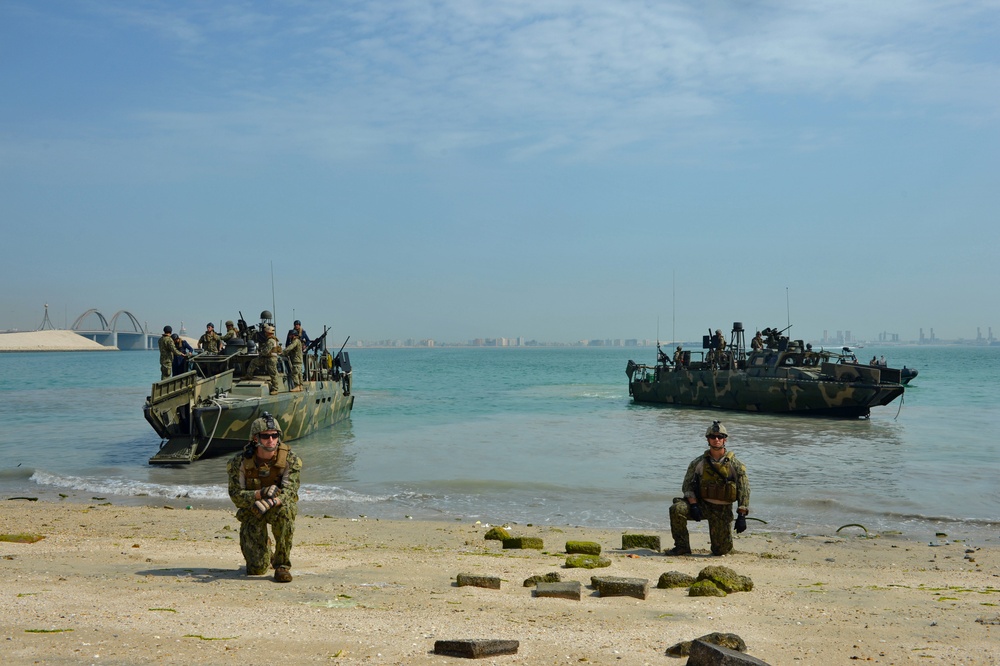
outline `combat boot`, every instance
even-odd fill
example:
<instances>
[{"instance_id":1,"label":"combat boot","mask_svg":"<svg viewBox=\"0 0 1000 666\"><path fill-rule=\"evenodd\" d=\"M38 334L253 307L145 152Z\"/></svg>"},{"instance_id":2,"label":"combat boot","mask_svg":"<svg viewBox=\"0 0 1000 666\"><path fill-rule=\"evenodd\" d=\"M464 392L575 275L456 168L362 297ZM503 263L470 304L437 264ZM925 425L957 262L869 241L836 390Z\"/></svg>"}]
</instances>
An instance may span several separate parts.
<instances>
[{"instance_id":1,"label":"combat boot","mask_svg":"<svg viewBox=\"0 0 1000 666\"><path fill-rule=\"evenodd\" d=\"M288 567L280 566L275 569L274 578L275 582L283 583L292 582L292 576Z\"/></svg>"},{"instance_id":2,"label":"combat boot","mask_svg":"<svg viewBox=\"0 0 1000 666\"><path fill-rule=\"evenodd\" d=\"M692 551L688 548L683 548L676 546L671 549L664 551L664 555L671 556L684 556L691 555Z\"/></svg>"}]
</instances>

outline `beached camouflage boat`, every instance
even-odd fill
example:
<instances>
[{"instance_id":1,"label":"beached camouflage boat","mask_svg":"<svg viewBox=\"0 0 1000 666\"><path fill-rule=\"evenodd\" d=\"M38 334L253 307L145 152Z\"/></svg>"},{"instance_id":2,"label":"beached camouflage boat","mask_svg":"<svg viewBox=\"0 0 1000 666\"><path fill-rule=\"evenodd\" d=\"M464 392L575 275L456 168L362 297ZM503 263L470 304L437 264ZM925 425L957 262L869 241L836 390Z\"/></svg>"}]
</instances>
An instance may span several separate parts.
<instances>
[{"instance_id":1,"label":"beached camouflage boat","mask_svg":"<svg viewBox=\"0 0 1000 666\"><path fill-rule=\"evenodd\" d=\"M731 410L845 417L868 417L872 407L886 405L904 393L900 370L857 363L855 358L836 352L815 349L799 340L793 340L773 328L761 331L766 340L760 349L746 350L742 323L736 322L733 327L729 344L720 345L717 336L703 336L703 352L682 351L670 360L658 347L658 362L652 366L637 364L630 360L626 368L630 394L636 403L655 403Z\"/></svg>"},{"instance_id":2,"label":"beached camouflage boat","mask_svg":"<svg viewBox=\"0 0 1000 666\"><path fill-rule=\"evenodd\" d=\"M270 320L270 312L264 310L260 327L247 326L243 319L238 320L241 338L230 340L221 354L199 354L189 359L190 371L154 383L143 409L145 418L162 439L159 451L149 459L149 464L182 464L241 450L249 440L251 423L267 411L280 422L284 441L291 441L349 418L355 397L351 394L352 370L348 353L341 348L334 356L326 347L327 331L310 343L304 356L302 391L291 391L294 386L291 365L286 357L278 356L280 387L279 393L271 394L267 375L248 375L251 363L257 356L258 334Z\"/></svg>"}]
</instances>

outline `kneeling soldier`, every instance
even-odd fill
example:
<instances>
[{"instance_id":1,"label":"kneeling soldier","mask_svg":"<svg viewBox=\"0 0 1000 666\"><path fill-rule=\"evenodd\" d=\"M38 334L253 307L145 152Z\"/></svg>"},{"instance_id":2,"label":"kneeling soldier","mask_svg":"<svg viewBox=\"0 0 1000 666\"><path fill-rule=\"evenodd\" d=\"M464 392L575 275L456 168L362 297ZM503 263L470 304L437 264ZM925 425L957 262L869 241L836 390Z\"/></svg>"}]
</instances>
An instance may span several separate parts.
<instances>
[{"instance_id":1,"label":"kneeling soldier","mask_svg":"<svg viewBox=\"0 0 1000 666\"><path fill-rule=\"evenodd\" d=\"M246 562L247 575L264 575L271 565L275 569L274 580L278 582L292 581L290 557L300 482L301 461L286 444L280 442L281 432L279 423L266 411L262 416L251 424L251 440L240 454L231 459L228 464L229 494L238 510L236 516L240 523L240 546ZM276 549L272 556L267 530L270 523Z\"/></svg>"},{"instance_id":2,"label":"kneeling soldier","mask_svg":"<svg viewBox=\"0 0 1000 666\"><path fill-rule=\"evenodd\" d=\"M738 502L738 516L735 521L736 532L740 533L746 530L746 516L749 511L750 488L745 467L732 453L726 451L727 430L718 420L707 429L708 450L689 464L682 486L684 498L675 498L669 512L674 548L664 554L677 556L691 554L691 550L687 525L688 520L701 521L704 516L708 518L712 554L718 556L728 554L733 548L732 524L733 520L732 502Z\"/></svg>"}]
</instances>

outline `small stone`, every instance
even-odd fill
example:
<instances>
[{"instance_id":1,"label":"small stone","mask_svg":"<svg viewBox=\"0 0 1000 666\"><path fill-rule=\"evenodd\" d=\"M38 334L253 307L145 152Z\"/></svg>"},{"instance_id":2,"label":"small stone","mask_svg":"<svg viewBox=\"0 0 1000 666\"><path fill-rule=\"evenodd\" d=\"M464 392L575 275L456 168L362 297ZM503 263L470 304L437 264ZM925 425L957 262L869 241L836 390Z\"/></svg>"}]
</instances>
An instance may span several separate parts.
<instances>
[{"instance_id":1,"label":"small stone","mask_svg":"<svg viewBox=\"0 0 1000 666\"><path fill-rule=\"evenodd\" d=\"M662 589L668 589L684 587L688 587L695 583L697 579L693 576L675 571L672 571L661 574L657 584L657 588Z\"/></svg>"},{"instance_id":2,"label":"small stone","mask_svg":"<svg viewBox=\"0 0 1000 666\"><path fill-rule=\"evenodd\" d=\"M557 572L552 572L542 575L534 575L526 579L523 584L524 587L533 587L540 583L557 583L561 581L561 575Z\"/></svg>"},{"instance_id":3,"label":"small stone","mask_svg":"<svg viewBox=\"0 0 1000 666\"><path fill-rule=\"evenodd\" d=\"M496 540L501 541L512 538L511 536L505 528L499 526L489 529L484 536L484 540Z\"/></svg>"}]
</instances>

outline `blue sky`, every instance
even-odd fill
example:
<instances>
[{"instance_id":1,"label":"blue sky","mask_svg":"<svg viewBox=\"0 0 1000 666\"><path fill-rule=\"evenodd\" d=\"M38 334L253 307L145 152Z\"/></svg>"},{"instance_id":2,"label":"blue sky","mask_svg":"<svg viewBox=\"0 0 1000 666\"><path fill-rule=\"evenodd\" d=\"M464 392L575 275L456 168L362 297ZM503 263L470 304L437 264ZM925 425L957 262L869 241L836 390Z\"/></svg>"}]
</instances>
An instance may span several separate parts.
<instances>
[{"instance_id":1,"label":"blue sky","mask_svg":"<svg viewBox=\"0 0 1000 666\"><path fill-rule=\"evenodd\" d=\"M977 325L1000 336L998 193L1000 189L1000 4L989 2L487 2L464 0L428 2L74 2L5 0L0 6L0 214L5 242L0 328L36 328L46 302L58 326L91 308L132 311L153 329L183 321L188 329L272 306L272 271L279 328L298 315L312 332L331 324L337 337L465 339L502 336L544 340L604 338L697 338L709 327L784 325L789 315L797 338L842 330L870 340L885 331L916 340L920 327L942 338L975 338Z\"/></svg>"}]
</instances>

